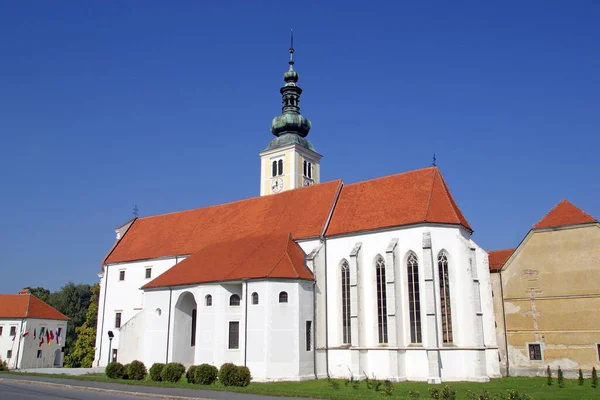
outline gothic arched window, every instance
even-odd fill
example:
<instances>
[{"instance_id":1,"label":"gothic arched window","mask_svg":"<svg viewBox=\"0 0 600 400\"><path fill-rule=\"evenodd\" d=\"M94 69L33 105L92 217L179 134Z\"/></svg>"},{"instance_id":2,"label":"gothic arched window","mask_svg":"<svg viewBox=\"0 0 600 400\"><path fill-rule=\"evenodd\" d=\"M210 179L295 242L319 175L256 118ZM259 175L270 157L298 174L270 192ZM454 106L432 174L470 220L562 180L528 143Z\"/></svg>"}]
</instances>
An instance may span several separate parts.
<instances>
[{"instance_id":1,"label":"gothic arched window","mask_svg":"<svg viewBox=\"0 0 600 400\"><path fill-rule=\"evenodd\" d=\"M440 288L441 315L442 323L443 343L453 343L453 334L451 312L451 304L450 289L448 267L448 260L446 252L441 252L438 257L439 282Z\"/></svg>"},{"instance_id":2,"label":"gothic arched window","mask_svg":"<svg viewBox=\"0 0 600 400\"><path fill-rule=\"evenodd\" d=\"M283 175L283 160L280 159L278 162L278 175Z\"/></svg>"},{"instance_id":3,"label":"gothic arched window","mask_svg":"<svg viewBox=\"0 0 600 400\"><path fill-rule=\"evenodd\" d=\"M273 161L272 164L272 177L278 176L277 175L277 161Z\"/></svg>"},{"instance_id":4,"label":"gothic arched window","mask_svg":"<svg viewBox=\"0 0 600 400\"><path fill-rule=\"evenodd\" d=\"M205 296L205 305L208 306L212 306L212 296L209 294Z\"/></svg>"},{"instance_id":5,"label":"gothic arched window","mask_svg":"<svg viewBox=\"0 0 600 400\"><path fill-rule=\"evenodd\" d=\"M376 274L377 296L377 305L378 327L378 333L379 343L388 343L387 318L387 309L386 288L385 265L383 258L379 256L376 261Z\"/></svg>"},{"instance_id":6,"label":"gothic arched window","mask_svg":"<svg viewBox=\"0 0 600 400\"><path fill-rule=\"evenodd\" d=\"M308 178L311 178L312 180L312 163L309 162L308 165Z\"/></svg>"},{"instance_id":7,"label":"gothic arched window","mask_svg":"<svg viewBox=\"0 0 600 400\"><path fill-rule=\"evenodd\" d=\"M308 176L307 173L307 162L308 161L304 160L303 165L303 176L307 177Z\"/></svg>"},{"instance_id":8,"label":"gothic arched window","mask_svg":"<svg viewBox=\"0 0 600 400\"><path fill-rule=\"evenodd\" d=\"M240 296L236 294L234 294L230 296L230 306L239 306L240 304Z\"/></svg>"},{"instance_id":9,"label":"gothic arched window","mask_svg":"<svg viewBox=\"0 0 600 400\"><path fill-rule=\"evenodd\" d=\"M279 303L287 303L288 301L288 296L287 292L283 291L279 293Z\"/></svg>"},{"instance_id":10,"label":"gothic arched window","mask_svg":"<svg viewBox=\"0 0 600 400\"><path fill-rule=\"evenodd\" d=\"M411 252L407 260L408 287L409 305L410 329L410 333L411 343L422 343L421 323L420 302L419 277L418 270L418 263L416 255Z\"/></svg>"},{"instance_id":11,"label":"gothic arched window","mask_svg":"<svg viewBox=\"0 0 600 400\"><path fill-rule=\"evenodd\" d=\"M252 292L252 304L255 305L259 304L259 297L258 293L254 292L253 294Z\"/></svg>"},{"instance_id":12,"label":"gothic arched window","mask_svg":"<svg viewBox=\"0 0 600 400\"><path fill-rule=\"evenodd\" d=\"M343 344L351 344L351 331L350 308L350 272L348 262L344 260L341 267L341 285L342 307L342 322Z\"/></svg>"}]
</instances>

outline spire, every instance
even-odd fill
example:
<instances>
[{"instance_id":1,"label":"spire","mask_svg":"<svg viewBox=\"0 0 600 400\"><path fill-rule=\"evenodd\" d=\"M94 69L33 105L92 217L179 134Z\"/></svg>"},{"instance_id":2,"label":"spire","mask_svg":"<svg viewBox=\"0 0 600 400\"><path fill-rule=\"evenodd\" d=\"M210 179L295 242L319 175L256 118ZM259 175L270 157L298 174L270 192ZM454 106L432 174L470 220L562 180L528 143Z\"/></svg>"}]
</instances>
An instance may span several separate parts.
<instances>
[{"instance_id":1,"label":"spire","mask_svg":"<svg viewBox=\"0 0 600 400\"><path fill-rule=\"evenodd\" d=\"M303 138L307 136L311 127L310 121L301 115L299 105L302 89L297 84L299 77L298 73L294 69L294 61L293 56L294 52L293 41L293 31L291 31L289 55L290 53L289 66L289 70L284 73L284 78L285 84L280 90L282 97L282 114L274 118L271 127L271 131L275 136L279 137L286 134L290 134L297 135Z\"/></svg>"}]
</instances>

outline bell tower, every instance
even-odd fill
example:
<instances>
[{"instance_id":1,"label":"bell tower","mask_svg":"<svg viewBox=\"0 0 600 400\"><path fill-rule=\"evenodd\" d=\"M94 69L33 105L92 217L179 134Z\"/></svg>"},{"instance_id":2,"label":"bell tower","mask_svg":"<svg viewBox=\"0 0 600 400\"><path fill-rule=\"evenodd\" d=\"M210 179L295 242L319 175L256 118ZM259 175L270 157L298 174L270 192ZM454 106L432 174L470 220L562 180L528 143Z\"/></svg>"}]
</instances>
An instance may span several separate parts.
<instances>
[{"instance_id":1,"label":"bell tower","mask_svg":"<svg viewBox=\"0 0 600 400\"><path fill-rule=\"evenodd\" d=\"M284 191L320 183L320 161L322 157L314 148L312 144L306 138L311 128L311 122L300 114L299 102L302 90L297 84L299 77L298 73L293 69L294 63L293 56L294 52L292 32L290 49L289 70L284 73L285 84L280 90L282 97L282 114L272 119L271 132L275 136L264 150L259 153L261 158L261 172L260 195L274 194Z\"/></svg>"}]
</instances>

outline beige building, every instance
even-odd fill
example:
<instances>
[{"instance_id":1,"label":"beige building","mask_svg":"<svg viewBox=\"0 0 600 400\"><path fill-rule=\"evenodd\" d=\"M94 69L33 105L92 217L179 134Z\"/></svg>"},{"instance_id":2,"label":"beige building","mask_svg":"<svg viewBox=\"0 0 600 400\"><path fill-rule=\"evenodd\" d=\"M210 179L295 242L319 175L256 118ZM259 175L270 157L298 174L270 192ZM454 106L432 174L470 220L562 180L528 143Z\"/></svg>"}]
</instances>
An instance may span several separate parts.
<instances>
[{"instance_id":1,"label":"beige building","mask_svg":"<svg viewBox=\"0 0 600 400\"><path fill-rule=\"evenodd\" d=\"M597 220L564 199L539 221L529 232L516 249L490 251L489 256L497 337L502 375L543 375L547 366L555 370L560 366L567 377L577 374L579 367L588 374L594 366L600 368L600 225Z\"/></svg>"}]
</instances>

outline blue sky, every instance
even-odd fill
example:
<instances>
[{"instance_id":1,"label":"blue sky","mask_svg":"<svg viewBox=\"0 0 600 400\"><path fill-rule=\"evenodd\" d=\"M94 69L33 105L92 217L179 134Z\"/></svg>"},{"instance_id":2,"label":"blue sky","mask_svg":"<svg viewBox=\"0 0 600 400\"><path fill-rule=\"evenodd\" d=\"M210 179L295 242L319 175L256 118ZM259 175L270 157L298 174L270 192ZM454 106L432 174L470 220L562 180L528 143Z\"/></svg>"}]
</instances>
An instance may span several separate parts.
<instances>
[{"instance_id":1,"label":"blue sky","mask_svg":"<svg viewBox=\"0 0 600 400\"><path fill-rule=\"evenodd\" d=\"M454 197L475 230L474 239L487 250L516 246L534 223L564 197L600 219L598 149L600 145L600 3L595 1L411 2L293 2L24 1L3 3L0 15L0 169L1 173L0 292L16 292L24 286L44 286L54 291L68 281L95 283L102 259L114 241L114 228L130 218L136 203L142 216L194 208L256 196L259 192L259 153L272 138L269 129L272 118L280 113L282 75L287 66L290 27L295 30L296 64L302 89L302 113L313 122L309 138L322 155L322 181L341 178L348 183L429 166L433 152Z\"/></svg>"}]
</instances>

